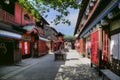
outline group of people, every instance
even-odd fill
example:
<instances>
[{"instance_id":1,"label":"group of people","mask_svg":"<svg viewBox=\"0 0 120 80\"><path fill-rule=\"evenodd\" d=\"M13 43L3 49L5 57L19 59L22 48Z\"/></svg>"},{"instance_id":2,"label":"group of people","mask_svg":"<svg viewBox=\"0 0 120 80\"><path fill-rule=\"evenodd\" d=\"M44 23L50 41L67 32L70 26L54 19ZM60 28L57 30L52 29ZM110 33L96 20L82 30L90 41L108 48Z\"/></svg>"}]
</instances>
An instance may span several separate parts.
<instances>
[{"instance_id":1,"label":"group of people","mask_svg":"<svg viewBox=\"0 0 120 80\"><path fill-rule=\"evenodd\" d=\"M59 43L55 44L55 53L54 51L55 55L55 61L58 60L66 60L66 53L64 52L68 52L68 42L57 42Z\"/></svg>"},{"instance_id":2,"label":"group of people","mask_svg":"<svg viewBox=\"0 0 120 80\"><path fill-rule=\"evenodd\" d=\"M56 44L55 45L55 51L63 51L68 52L69 50L69 45L67 41L65 42L60 42Z\"/></svg>"}]
</instances>

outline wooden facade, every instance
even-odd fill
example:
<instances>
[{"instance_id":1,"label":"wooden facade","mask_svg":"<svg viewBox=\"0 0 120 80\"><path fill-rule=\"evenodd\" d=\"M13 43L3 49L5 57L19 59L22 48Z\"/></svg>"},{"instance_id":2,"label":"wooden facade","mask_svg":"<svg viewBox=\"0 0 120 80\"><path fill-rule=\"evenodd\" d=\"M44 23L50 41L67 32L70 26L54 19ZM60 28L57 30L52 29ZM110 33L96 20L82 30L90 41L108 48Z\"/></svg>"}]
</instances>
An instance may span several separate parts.
<instances>
[{"instance_id":1,"label":"wooden facade","mask_svg":"<svg viewBox=\"0 0 120 80\"><path fill-rule=\"evenodd\" d=\"M84 40L87 39L88 36L91 35L91 61L93 65L94 63L99 70L103 68L106 69L106 68L112 70L115 74L120 75L119 72L120 74L119 55L119 35L120 29L119 24L120 14L120 10L119 6L120 2L119 0L110 0L112 1L107 0L106 3L107 4L103 4L106 2L101 0L96 0L96 1L92 7L92 9L90 5L88 5L92 2L94 2L94 0L89 0L89 3L82 1L83 4L86 9L86 11L81 9L83 12L84 13L89 10L89 13L84 15L81 13L80 12L76 26L75 33L73 34L78 34L78 36L77 37ZM80 44L83 45L87 44L87 41L85 44L83 40L83 43ZM84 46L83 46L79 48L83 50Z\"/></svg>"},{"instance_id":2,"label":"wooden facade","mask_svg":"<svg viewBox=\"0 0 120 80\"><path fill-rule=\"evenodd\" d=\"M98 66L99 66L99 30L95 30L97 31L92 32L91 37L91 60L92 64L94 64Z\"/></svg>"},{"instance_id":3,"label":"wooden facade","mask_svg":"<svg viewBox=\"0 0 120 80\"><path fill-rule=\"evenodd\" d=\"M14 11L15 7L15 3L13 2L12 1L9 5L5 4L3 0L1 0L0 3L1 7L0 12L0 64L11 64L20 62L22 57L21 58L21 53L20 49L19 42L22 38L22 36L26 31L22 29L21 25L17 24L16 25L15 18L15 14L14 16L15 12Z\"/></svg>"},{"instance_id":4,"label":"wooden facade","mask_svg":"<svg viewBox=\"0 0 120 80\"><path fill-rule=\"evenodd\" d=\"M0 3L1 6L0 10L0 63L15 63L20 62L23 57L24 59L24 56L31 57L33 57L36 53L36 51L38 56L39 55L47 53L48 53L49 48L48 50L46 42L47 39L45 39L41 36L45 35L44 34L43 26L45 25L49 25L45 19L43 18L41 18L39 23L38 26L34 16L22 6L16 0L11 2L9 5L4 3L4 0L1 0ZM8 54L4 54L3 48L1 46L4 46L5 52ZM36 50L36 41L37 42L37 52ZM39 25L39 24L43 23L41 24L43 25ZM11 46L11 47L9 46L10 44ZM41 38L42 37L42 40ZM42 54L39 54L40 53ZM5 60L7 61L4 61Z\"/></svg>"},{"instance_id":5,"label":"wooden facade","mask_svg":"<svg viewBox=\"0 0 120 80\"><path fill-rule=\"evenodd\" d=\"M110 38L111 36L110 44L110 48L111 62L111 68L110 69L117 74L120 75L120 52L119 54L120 50L120 30L119 32L120 26L120 19L117 19L113 21L110 25L110 31L111 33Z\"/></svg>"},{"instance_id":6,"label":"wooden facade","mask_svg":"<svg viewBox=\"0 0 120 80\"><path fill-rule=\"evenodd\" d=\"M27 12L23 6L21 6L21 3L20 5L17 1L15 4L15 22L18 24L23 26L24 27L28 25L28 26L32 26L28 24L34 24L34 26L35 26L34 22L35 24L35 19L28 10ZM20 42L21 50L20 48L21 52L23 58L27 57L31 57L32 55L32 51L31 47L32 43L31 45L31 40L34 39L30 36L33 36L29 33L33 30L29 31L27 29L27 31L24 35L22 40ZM27 37L29 37L29 40L27 40ZM26 14L28 16L26 19Z\"/></svg>"},{"instance_id":7,"label":"wooden facade","mask_svg":"<svg viewBox=\"0 0 120 80\"><path fill-rule=\"evenodd\" d=\"M28 24L35 23L35 17L32 15L31 14L28 10L27 12L24 7L23 7L18 3L16 3L15 6L15 22L22 25L27 25Z\"/></svg>"}]
</instances>

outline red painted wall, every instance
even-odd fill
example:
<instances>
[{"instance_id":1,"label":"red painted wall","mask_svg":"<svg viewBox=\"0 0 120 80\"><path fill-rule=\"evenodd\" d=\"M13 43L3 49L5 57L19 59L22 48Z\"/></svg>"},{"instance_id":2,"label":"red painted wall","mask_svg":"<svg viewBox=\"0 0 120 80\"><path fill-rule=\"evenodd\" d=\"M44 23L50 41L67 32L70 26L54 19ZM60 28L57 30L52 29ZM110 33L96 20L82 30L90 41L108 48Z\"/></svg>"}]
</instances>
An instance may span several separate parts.
<instances>
[{"instance_id":1,"label":"red painted wall","mask_svg":"<svg viewBox=\"0 0 120 80\"><path fill-rule=\"evenodd\" d=\"M98 59L99 56L98 55L99 45L98 47L99 43L99 30L97 30L91 34L91 62L97 65L98 65L99 61L99 57Z\"/></svg>"},{"instance_id":2,"label":"red painted wall","mask_svg":"<svg viewBox=\"0 0 120 80\"><path fill-rule=\"evenodd\" d=\"M16 3L15 6L15 19L16 23L24 25L31 23L35 23L35 20L33 16L29 14L31 13L29 11L25 11L25 9L18 3ZM30 20L29 21L24 19L24 15L27 14L28 14L30 18Z\"/></svg>"},{"instance_id":3,"label":"red painted wall","mask_svg":"<svg viewBox=\"0 0 120 80\"><path fill-rule=\"evenodd\" d=\"M102 53L103 51L102 58L103 56L103 61L106 63L108 63L109 57L109 38L107 33L103 30L103 47L102 51L103 49Z\"/></svg>"},{"instance_id":4,"label":"red painted wall","mask_svg":"<svg viewBox=\"0 0 120 80\"><path fill-rule=\"evenodd\" d=\"M80 52L82 55L83 51L83 40L81 39L79 40L80 46Z\"/></svg>"},{"instance_id":5,"label":"red painted wall","mask_svg":"<svg viewBox=\"0 0 120 80\"><path fill-rule=\"evenodd\" d=\"M38 43L38 51L39 55L47 54L48 52L48 48L45 41L39 40Z\"/></svg>"},{"instance_id":6,"label":"red painted wall","mask_svg":"<svg viewBox=\"0 0 120 80\"><path fill-rule=\"evenodd\" d=\"M22 54L22 56L30 54L30 42L24 41L20 41L20 47Z\"/></svg>"},{"instance_id":7,"label":"red painted wall","mask_svg":"<svg viewBox=\"0 0 120 80\"><path fill-rule=\"evenodd\" d=\"M35 23L35 20L33 16L29 14L31 13L30 12L25 10L26 9L22 7L19 3L15 3L15 21L16 23L24 26L24 25L32 23ZM21 51L22 52L22 56L30 54L30 42L28 41L20 41ZM30 20L25 19L24 16L26 14L29 16ZM34 38L35 37L32 37L32 42ZM24 34L24 35L28 36L25 34ZM30 36L32 35L27 35Z\"/></svg>"},{"instance_id":8,"label":"red painted wall","mask_svg":"<svg viewBox=\"0 0 120 80\"><path fill-rule=\"evenodd\" d=\"M21 7L17 2L15 5L15 19L16 23L22 24L21 23L21 13L22 15L21 11Z\"/></svg>"}]
</instances>

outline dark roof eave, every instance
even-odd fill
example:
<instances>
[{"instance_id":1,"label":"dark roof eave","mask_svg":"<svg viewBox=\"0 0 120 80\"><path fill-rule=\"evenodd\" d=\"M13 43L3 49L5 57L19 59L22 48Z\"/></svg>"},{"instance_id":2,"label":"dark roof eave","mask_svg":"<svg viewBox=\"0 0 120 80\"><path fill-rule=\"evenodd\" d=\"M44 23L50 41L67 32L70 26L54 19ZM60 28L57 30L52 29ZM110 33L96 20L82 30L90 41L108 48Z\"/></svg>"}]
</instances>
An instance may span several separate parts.
<instances>
[{"instance_id":1,"label":"dark roof eave","mask_svg":"<svg viewBox=\"0 0 120 80\"><path fill-rule=\"evenodd\" d=\"M3 30L4 30L16 33L22 34L26 33L26 30L22 29L22 26L17 24L13 24L6 22L0 21L0 27L1 25L0 29Z\"/></svg>"},{"instance_id":2,"label":"dark roof eave","mask_svg":"<svg viewBox=\"0 0 120 80\"><path fill-rule=\"evenodd\" d=\"M43 21L43 23L44 21L46 25L50 25L42 16L41 17Z\"/></svg>"},{"instance_id":3,"label":"dark roof eave","mask_svg":"<svg viewBox=\"0 0 120 80\"><path fill-rule=\"evenodd\" d=\"M81 4L82 6L82 7L79 12L77 21L74 33L74 36L76 34L77 30L82 19L84 13L89 2L89 0L83 0Z\"/></svg>"},{"instance_id":4,"label":"dark roof eave","mask_svg":"<svg viewBox=\"0 0 120 80\"><path fill-rule=\"evenodd\" d=\"M56 32L58 35L58 33L55 28L51 27L50 28Z\"/></svg>"},{"instance_id":5,"label":"dark roof eave","mask_svg":"<svg viewBox=\"0 0 120 80\"><path fill-rule=\"evenodd\" d=\"M100 4L96 9L96 11L95 12L98 12L99 14L96 15L95 19L93 19L92 17L91 18L93 21L88 24L87 24L89 27L86 27L82 30L82 32L78 35L78 37L83 37L81 35L83 35L83 32L85 34L85 32L87 32L91 27L90 25L94 25L99 22L102 18L104 18L106 14L106 13L109 13L112 10L112 8L114 8L116 6L116 4L118 4L120 1L119 0L116 0L116 1L113 0L108 2L108 4L105 4L107 6L102 10L101 13L99 13L99 9L97 8L101 6L102 7ZM93 24L92 22L95 21ZM104 1L101 1L101 3ZM109 8L106 8L106 7L109 7ZM104 10L106 8L107 10ZM104 13L103 15L102 13ZM101 16L100 14L102 14ZM90 19L89 21L91 21ZM112 6L111 6L112 3ZM114 2L113 1L114 1ZM94 14L93 14L94 15ZM94 17L94 16L93 16ZM94 23L95 23L95 24ZM85 26L86 26L86 25Z\"/></svg>"}]
</instances>

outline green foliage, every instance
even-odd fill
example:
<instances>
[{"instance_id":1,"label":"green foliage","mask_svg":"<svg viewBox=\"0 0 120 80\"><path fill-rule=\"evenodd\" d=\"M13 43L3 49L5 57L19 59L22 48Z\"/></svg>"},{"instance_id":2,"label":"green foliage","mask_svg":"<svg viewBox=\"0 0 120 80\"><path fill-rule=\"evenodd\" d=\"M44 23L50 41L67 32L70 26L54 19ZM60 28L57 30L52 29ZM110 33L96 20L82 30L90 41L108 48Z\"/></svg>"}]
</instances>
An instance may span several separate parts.
<instances>
[{"instance_id":1,"label":"green foliage","mask_svg":"<svg viewBox=\"0 0 120 80\"><path fill-rule=\"evenodd\" d=\"M27 0L29 1L25 0L19 0L19 2L29 10L31 11L33 15L39 14L38 13L39 10L40 15L43 16L47 17L49 15L45 15L46 12L50 12L50 10L51 8L59 13L59 15L56 15L56 16L55 20L54 18L52 22L56 25L60 23L66 24L70 25L71 22L67 19L65 19L65 16L68 16L70 13L68 9L70 8L77 9L78 9L82 6L77 2L80 0ZM33 10L33 9L30 5L30 4L36 8L37 10L38 11Z\"/></svg>"},{"instance_id":2,"label":"green foliage","mask_svg":"<svg viewBox=\"0 0 120 80\"><path fill-rule=\"evenodd\" d=\"M36 19L37 20L41 18L41 16L39 12L26 0L18 0L18 1L22 6L26 8L26 10L30 11L33 16L34 14L34 16Z\"/></svg>"},{"instance_id":3,"label":"green foliage","mask_svg":"<svg viewBox=\"0 0 120 80\"><path fill-rule=\"evenodd\" d=\"M73 42L75 39L75 37L73 36L66 36L65 35L64 40L67 41Z\"/></svg>"}]
</instances>

